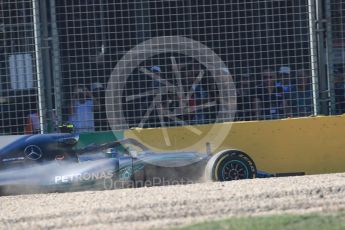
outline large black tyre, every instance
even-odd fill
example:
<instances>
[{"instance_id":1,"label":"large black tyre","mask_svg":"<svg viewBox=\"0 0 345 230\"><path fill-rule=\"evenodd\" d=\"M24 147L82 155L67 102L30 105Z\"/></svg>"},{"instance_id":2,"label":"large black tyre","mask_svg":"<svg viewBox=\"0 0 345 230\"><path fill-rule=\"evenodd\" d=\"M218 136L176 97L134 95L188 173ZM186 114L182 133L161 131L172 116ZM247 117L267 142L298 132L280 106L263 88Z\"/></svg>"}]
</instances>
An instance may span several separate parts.
<instances>
[{"instance_id":1,"label":"large black tyre","mask_svg":"<svg viewBox=\"0 0 345 230\"><path fill-rule=\"evenodd\" d=\"M256 167L254 161L246 154L238 150L224 150L211 157L206 166L205 171L205 176L207 180L216 181L225 181L245 179L251 179L256 177Z\"/></svg>"}]
</instances>

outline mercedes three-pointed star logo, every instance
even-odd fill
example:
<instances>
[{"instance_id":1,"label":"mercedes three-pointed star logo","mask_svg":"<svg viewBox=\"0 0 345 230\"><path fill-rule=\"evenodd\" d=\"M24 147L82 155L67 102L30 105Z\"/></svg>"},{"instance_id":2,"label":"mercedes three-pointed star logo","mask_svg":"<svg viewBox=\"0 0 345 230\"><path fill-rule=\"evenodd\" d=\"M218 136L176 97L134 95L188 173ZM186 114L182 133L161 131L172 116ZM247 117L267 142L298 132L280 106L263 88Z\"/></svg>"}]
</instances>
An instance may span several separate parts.
<instances>
[{"instance_id":1,"label":"mercedes three-pointed star logo","mask_svg":"<svg viewBox=\"0 0 345 230\"><path fill-rule=\"evenodd\" d=\"M24 150L24 154L26 158L33 160L37 160L41 158L42 156L42 152L40 148L38 146L34 145L31 145L27 146Z\"/></svg>"}]
</instances>

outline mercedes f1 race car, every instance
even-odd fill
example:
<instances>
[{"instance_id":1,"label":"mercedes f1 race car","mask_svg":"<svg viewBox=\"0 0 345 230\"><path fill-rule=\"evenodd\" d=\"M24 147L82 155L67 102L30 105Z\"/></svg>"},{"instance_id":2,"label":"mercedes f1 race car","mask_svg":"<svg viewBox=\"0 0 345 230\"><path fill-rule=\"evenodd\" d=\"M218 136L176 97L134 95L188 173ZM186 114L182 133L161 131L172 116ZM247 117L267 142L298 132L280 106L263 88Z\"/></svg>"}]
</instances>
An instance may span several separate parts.
<instances>
[{"instance_id":1,"label":"mercedes f1 race car","mask_svg":"<svg viewBox=\"0 0 345 230\"><path fill-rule=\"evenodd\" d=\"M11 194L31 192L46 192L97 189L107 189L148 186L191 183L205 180L222 181L255 178L257 174L256 166L249 156L238 150L225 150L215 154L191 152L154 152L141 143L134 139L123 139L99 145L90 145L83 148L76 148L79 138L79 134L40 134L24 136L0 149L0 194Z\"/></svg>"}]
</instances>

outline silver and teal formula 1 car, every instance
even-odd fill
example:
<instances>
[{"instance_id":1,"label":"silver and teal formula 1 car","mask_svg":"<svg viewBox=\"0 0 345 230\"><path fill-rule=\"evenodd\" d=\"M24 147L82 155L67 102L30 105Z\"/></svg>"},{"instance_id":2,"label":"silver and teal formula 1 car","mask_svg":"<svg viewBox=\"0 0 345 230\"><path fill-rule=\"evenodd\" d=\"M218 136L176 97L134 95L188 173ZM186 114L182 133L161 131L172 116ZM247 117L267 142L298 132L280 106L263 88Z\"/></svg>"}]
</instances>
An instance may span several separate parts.
<instances>
[{"instance_id":1,"label":"silver and teal formula 1 car","mask_svg":"<svg viewBox=\"0 0 345 230\"><path fill-rule=\"evenodd\" d=\"M255 178L257 174L256 166L249 156L238 150L225 150L215 154L191 152L154 152L141 143L134 139L123 139L99 145L92 145L82 148L77 148L79 134L39 134L24 136L0 149L0 193L5 194L32 192L42 192L65 191L96 189L106 189L176 184L192 183L204 180L222 181Z\"/></svg>"}]
</instances>

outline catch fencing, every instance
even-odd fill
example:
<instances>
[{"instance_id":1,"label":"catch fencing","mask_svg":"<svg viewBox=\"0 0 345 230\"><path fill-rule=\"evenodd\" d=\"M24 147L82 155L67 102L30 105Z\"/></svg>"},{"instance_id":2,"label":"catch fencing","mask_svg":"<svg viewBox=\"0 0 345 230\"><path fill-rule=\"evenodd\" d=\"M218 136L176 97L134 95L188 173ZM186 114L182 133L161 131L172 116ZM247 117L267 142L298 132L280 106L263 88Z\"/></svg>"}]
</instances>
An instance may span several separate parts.
<instances>
[{"instance_id":1,"label":"catch fencing","mask_svg":"<svg viewBox=\"0 0 345 230\"><path fill-rule=\"evenodd\" d=\"M329 115L345 113L345 102L343 66L345 62L344 37L344 3L340 0L268 0L262 1L194 0L137 0L133 1L121 0L116 1L104 0L85 1L77 0L45 0L5 0L0 3L0 48L1 107L0 134L46 133L58 131L58 125L72 123L76 132L120 130L136 127L146 128L217 123L231 121L246 121L279 119L312 116L322 114Z\"/></svg>"}]
</instances>

